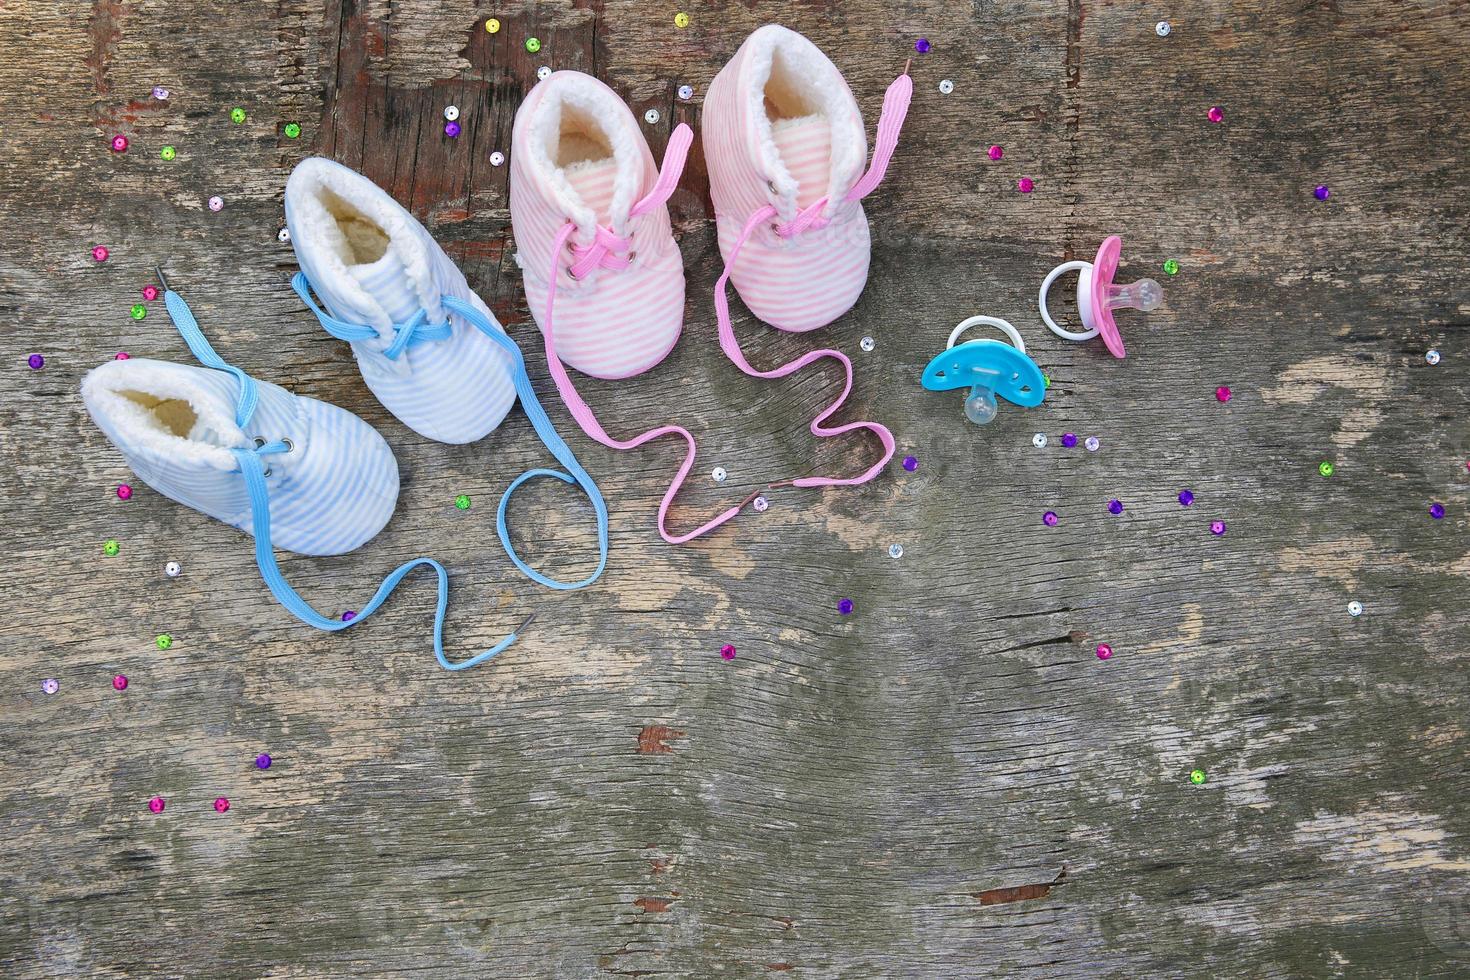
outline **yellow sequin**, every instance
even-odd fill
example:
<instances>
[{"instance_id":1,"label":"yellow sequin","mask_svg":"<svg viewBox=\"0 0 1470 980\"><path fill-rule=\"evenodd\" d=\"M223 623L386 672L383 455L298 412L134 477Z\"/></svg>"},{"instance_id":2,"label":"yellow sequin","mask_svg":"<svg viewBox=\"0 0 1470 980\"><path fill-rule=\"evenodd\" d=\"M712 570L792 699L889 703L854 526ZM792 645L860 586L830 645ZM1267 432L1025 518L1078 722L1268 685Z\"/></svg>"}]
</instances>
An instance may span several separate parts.
<instances>
[{"instance_id":1,"label":"yellow sequin","mask_svg":"<svg viewBox=\"0 0 1470 980\"><path fill-rule=\"evenodd\" d=\"M684 12L677 12L674 18L674 22L677 27L682 29L689 27L690 19L688 14Z\"/></svg>"},{"instance_id":2,"label":"yellow sequin","mask_svg":"<svg viewBox=\"0 0 1470 980\"><path fill-rule=\"evenodd\" d=\"M485 23L485 30L492 35L498 33L501 28L501 22L495 18L489 18Z\"/></svg>"}]
</instances>

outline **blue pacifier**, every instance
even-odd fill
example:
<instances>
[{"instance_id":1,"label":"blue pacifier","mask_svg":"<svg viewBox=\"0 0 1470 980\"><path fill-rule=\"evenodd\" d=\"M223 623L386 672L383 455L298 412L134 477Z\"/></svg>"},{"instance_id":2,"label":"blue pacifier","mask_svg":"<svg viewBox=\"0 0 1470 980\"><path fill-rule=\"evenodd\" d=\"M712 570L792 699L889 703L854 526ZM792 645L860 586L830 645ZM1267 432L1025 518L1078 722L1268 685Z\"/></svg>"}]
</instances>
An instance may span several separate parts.
<instances>
[{"instance_id":1,"label":"blue pacifier","mask_svg":"<svg viewBox=\"0 0 1470 980\"><path fill-rule=\"evenodd\" d=\"M969 317L954 328L948 339L946 350L932 359L923 372L921 384L930 391L944 391L967 387L971 389L964 403L965 416L978 426L989 423L998 412L997 395L1021 407L1034 407L1041 404L1045 395L1046 381L1039 367L1025 352L1024 342L1016 328L1005 320L983 315ZM1009 337L1012 344L988 339L972 340L956 346L956 341L968 328L979 325L996 326Z\"/></svg>"}]
</instances>

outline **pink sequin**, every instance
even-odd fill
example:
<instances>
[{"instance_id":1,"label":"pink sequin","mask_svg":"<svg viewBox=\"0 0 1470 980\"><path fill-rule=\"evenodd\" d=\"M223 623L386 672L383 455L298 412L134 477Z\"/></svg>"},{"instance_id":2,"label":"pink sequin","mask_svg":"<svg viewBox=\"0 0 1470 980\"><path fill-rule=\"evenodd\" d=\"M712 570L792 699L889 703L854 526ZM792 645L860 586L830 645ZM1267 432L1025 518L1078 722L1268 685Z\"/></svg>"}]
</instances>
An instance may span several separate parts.
<instances>
[{"instance_id":1,"label":"pink sequin","mask_svg":"<svg viewBox=\"0 0 1470 980\"><path fill-rule=\"evenodd\" d=\"M145 300L149 301L153 301L157 299L159 294L159 289L155 286L150 284L142 288L142 294Z\"/></svg>"},{"instance_id":2,"label":"pink sequin","mask_svg":"<svg viewBox=\"0 0 1470 980\"><path fill-rule=\"evenodd\" d=\"M725 660L733 660L736 655L736 648L732 645L726 644L721 647L720 652L721 657Z\"/></svg>"},{"instance_id":3,"label":"pink sequin","mask_svg":"<svg viewBox=\"0 0 1470 980\"><path fill-rule=\"evenodd\" d=\"M115 360L126 360L130 358L130 354L125 351L121 351L115 354Z\"/></svg>"},{"instance_id":4,"label":"pink sequin","mask_svg":"<svg viewBox=\"0 0 1470 980\"><path fill-rule=\"evenodd\" d=\"M1096 646L1096 655L1098 659L1105 660L1110 659L1113 654L1113 650L1109 644L1103 643Z\"/></svg>"},{"instance_id":5,"label":"pink sequin","mask_svg":"<svg viewBox=\"0 0 1470 980\"><path fill-rule=\"evenodd\" d=\"M1231 389L1227 386L1218 386L1215 392L1216 397L1219 402L1224 403L1230 401L1232 396Z\"/></svg>"},{"instance_id":6,"label":"pink sequin","mask_svg":"<svg viewBox=\"0 0 1470 980\"><path fill-rule=\"evenodd\" d=\"M1210 121L1215 123L1219 123L1223 121L1224 117L1223 109L1219 106L1212 106L1209 110L1207 114Z\"/></svg>"},{"instance_id":7,"label":"pink sequin","mask_svg":"<svg viewBox=\"0 0 1470 980\"><path fill-rule=\"evenodd\" d=\"M116 494L119 499L125 501L130 499L133 494L131 486L127 484L122 484L117 487Z\"/></svg>"},{"instance_id":8,"label":"pink sequin","mask_svg":"<svg viewBox=\"0 0 1470 980\"><path fill-rule=\"evenodd\" d=\"M116 691L122 691L126 689L128 685L128 680L125 675L118 674L112 680L112 685Z\"/></svg>"},{"instance_id":9,"label":"pink sequin","mask_svg":"<svg viewBox=\"0 0 1470 980\"><path fill-rule=\"evenodd\" d=\"M230 809L230 801L224 797L218 797L214 802L214 809L220 813L224 813Z\"/></svg>"},{"instance_id":10,"label":"pink sequin","mask_svg":"<svg viewBox=\"0 0 1470 980\"><path fill-rule=\"evenodd\" d=\"M106 261L110 254L109 249L105 246L99 245L92 248L91 254L95 261L100 263Z\"/></svg>"},{"instance_id":11,"label":"pink sequin","mask_svg":"<svg viewBox=\"0 0 1470 980\"><path fill-rule=\"evenodd\" d=\"M114 152L120 153L125 152L128 148L129 142L126 136L119 134L113 137L111 141L111 147Z\"/></svg>"},{"instance_id":12,"label":"pink sequin","mask_svg":"<svg viewBox=\"0 0 1470 980\"><path fill-rule=\"evenodd\" d=\"M156 796L148 801L148 808L155 814L161 813L165 808L165 800L161 797Z\"/></svg>"},{"instance_id":13,"label":"pink sequin","mask_svg":"<svg viewBox=\"0 0 1470 980\"><path fill-rule=\"evenodd\" d=\"M991 145L988 149L988 155L991 160L996 161L1002 159L1004 151L1002 147L998 145Z\"/></svg>"},{"instance_id":14,"label":"pink sequin","mask_svg":"<svg viewBox=\"0 0 1470 980\"><path fill-rule=\"evenodd\" d=\"M1022 193L1028 194L1033 192L1034 188L1034 181L1028 177L1023 177L1018 182L1018 190Z\"/></svg>"}]
</instances>

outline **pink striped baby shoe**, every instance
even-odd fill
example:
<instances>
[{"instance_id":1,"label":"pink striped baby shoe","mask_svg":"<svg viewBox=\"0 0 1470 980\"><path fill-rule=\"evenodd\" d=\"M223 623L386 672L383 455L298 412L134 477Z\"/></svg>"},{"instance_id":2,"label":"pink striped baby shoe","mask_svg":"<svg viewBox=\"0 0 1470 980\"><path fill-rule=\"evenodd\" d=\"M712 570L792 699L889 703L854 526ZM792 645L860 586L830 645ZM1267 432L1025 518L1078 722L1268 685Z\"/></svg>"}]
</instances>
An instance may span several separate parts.
<instances>
[{"instance_id":1,"label":"pink striped baby shoe","mask_svg":"<svg viewBox=\"0 0 1470 980\"><path fill-rule=\"evenodd\" d=\"M658 507L658 532L669 543L685 543L725 523L759 495L754 493L693 530L677 534L668 529L668 512L696 457L694 436L678 425L662 425L624 440L608 434L576 389L562 361L598 378L623 378L650 370L668 354L682 329L684 286L682 259L672 235L666 203L678 183L693 136L689 126L680 123L670 136L662 166L656 169L650 150L629 109L607 85L579 72L559 71L537 84L519 110L513 127L510 199L518 262L523 271L528 304L543 334L549 369L570 412L587 434L608 447L627 451L665 435L678 435L686 444L685 457Z\"/></svg>"},{"instance_id":2,"label":"pink striped baby shoe","mask_svg":"<svg viewBox=\"0 0 1470 980\"><path fill-rule=\"evenodd\" d=\"M671 351L682 329L684 306L684 270L663 199L649 200L660 175L646 141L628 106L607 85L583 73L558 70L535 86L517 112L512 135L510 202L517 252L530 308L543 331L548 292L555 286L556 344L559 356L579 371L602 379L635 376L656 366ZM564 243L556 243L569 222L574 228Z\"/></svg>"},{"instance_id":3,"label":"pink striped baby shoe","mask_svg":"<svg viewBox=\"0 0 1470 980\"><path fill-rule=\"evenodd\" d=\"M867 145L862 118L850 88L834 64L808 38L778 25L764 25L750 36L712 82L704 105L703 135L724 270L714 292L720 343L727 356L749 376L781 378L823 358L841 361L847 380L840 396L810 423L810 432L822 438L857 430L870 431L884 446L882 458L853 478L805 477L789 481L794 486L858 485L881 473L895 451L895 442L887 427L871 422L853 422L831 427L823 423L841 407L852 387L852 365L847 356L833 349L816 350L770 370L755 369L745 357L731 325L726 287L731 281L753 315L786 331L810 331L832 322L853 307L867 280L871 240L861 200L874 190L887 171L913 93L907 71L890 85L884 100L872 163L864 173Z\"/></svg>"},{"instance_id":4,"label":"pink striped baby shoe","mask_svg":"<svg viewBox=\"0 0 1470 980\"><path fill-rule=\"evenodd\" d=\"M861 199L875 188L887 167L913 88L906 74L889 90L872 170L863 175L868 149L862 116L852 93L839 69L806 37L779 25L765 25L751 35L711 83L703 110L703 135L721 252L730 268L731 282L753 314L779 329L801 332L827 325L851 308L864 288L869 267L870 237Z\"/></svg>"}]
</instances>

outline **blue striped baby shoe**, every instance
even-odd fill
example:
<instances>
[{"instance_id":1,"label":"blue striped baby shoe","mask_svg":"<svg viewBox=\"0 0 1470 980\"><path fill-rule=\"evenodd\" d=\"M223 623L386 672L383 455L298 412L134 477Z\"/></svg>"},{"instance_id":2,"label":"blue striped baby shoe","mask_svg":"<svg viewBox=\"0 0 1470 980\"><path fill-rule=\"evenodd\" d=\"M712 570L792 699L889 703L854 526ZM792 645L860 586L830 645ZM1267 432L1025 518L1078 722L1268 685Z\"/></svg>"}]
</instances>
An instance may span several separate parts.
<instances>
[{"instance_id":1,"label":"blue striped baby shoe","mask_svg":"<svg viewBox=\"0 0 1470 980\"><path fill-rule=\"evenodd\" d=\"M448 572L437 560L425 557L406 562L389 574L354 618L345 621L320 615L287 584L273 554L275 547L310 555L334 555L352 551L370 540L386 525L395 507L399 486L398 467L389 446L369 424L340 408L259 381L224 361L208 343L185 301L167 286L160 269L167 312L202 368L140 358L106 362L83 377L82 396L88 412L140 479L163 495L254 535L255 555L262 578L276 599L297 618L320 630L334 632L358 626L378 610L406 575L422 566L435 570L438 588L433 640L436 659L446 669L459 670L487 661L516 641L519 629L489 649L461 661L450 661L444 653L442 636L448 601ZM502 498L497 526L516 565L539 579L510 549L504 513L513 488L537 475L590 485L599 520L601 556L596 572L581 584L548 583L560 588L578 588L599 577L607 560L606 512L590 478L572 461L561 460L572 473L533 469L513 482ZM539 432L550 426L531 393L527 410ZM517 350L507 337L505 352L525 375Z\"/></svg>"},{"instance_id":2,"label":"blue striped baby shoe","mask_svg":"<svg viewBox=\"0 0 1470 980\"><path fill-rule=\"evenodd\" d=\"M488 337L444 305L445 297L468 304L493 321L488 308L470 289L462 273L418 221L372 181L350 169L325 158L308 158L294 167L285 188L286 222L301 271L292 284L332 335L349 342L366 383L383 405L405 424L428 439L455 444L475 442L498 426L516 400L511 358ZM313 290L320 299L323 310L310 297Z\"/></svg>"}]
</instances>

